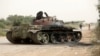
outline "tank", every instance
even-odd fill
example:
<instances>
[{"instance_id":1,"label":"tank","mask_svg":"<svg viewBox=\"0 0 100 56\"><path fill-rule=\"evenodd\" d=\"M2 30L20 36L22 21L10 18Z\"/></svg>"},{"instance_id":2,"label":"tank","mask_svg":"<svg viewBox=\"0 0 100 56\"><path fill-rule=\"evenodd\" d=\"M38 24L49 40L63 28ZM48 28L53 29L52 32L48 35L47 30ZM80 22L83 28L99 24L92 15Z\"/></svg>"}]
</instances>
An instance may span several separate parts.
<instances>
[{"instance_id":1,"label":"tank","mask_svg":"<svg viewBox=\"0 0 100 56\"><path fill-rule=\"evenodd\" d=\"M52 44L58 43L62 43L71 41L72 42L79 42L81 40L82 36L82 32L79 30L77 30L73 27L69 26L65 26L63 21L61 20L57 20L56 17L51 17L47 15L49 14L45 13L46 17L42 17L41 15L41 19L39 16L37 17L35 17L37 18L33 20L31 25L27 24L21 24L17 26L13 26L6 34L6 38L12 43L17 44L26 43L24 44L28 43L39 44L43 44L54 43ZM36 19L39 18L40 18L40 19Z\"/></svg>"}]
</instances>

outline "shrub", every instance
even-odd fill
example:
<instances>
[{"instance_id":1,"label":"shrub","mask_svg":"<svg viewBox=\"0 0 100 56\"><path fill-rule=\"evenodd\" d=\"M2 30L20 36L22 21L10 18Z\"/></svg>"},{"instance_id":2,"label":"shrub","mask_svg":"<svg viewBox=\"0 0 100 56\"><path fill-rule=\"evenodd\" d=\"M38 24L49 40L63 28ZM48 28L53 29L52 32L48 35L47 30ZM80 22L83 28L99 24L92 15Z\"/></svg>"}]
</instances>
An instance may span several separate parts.
<instances>
[{"instance_id":1,"label":"shrub","mask_svg":"<svg viewBox=\"0 0 100 56\"><path fill-rule=\"evenodd\" d=\"M96 33L95 31L96 35L97 40L100 40L100 18L98 21L98 24L96 28Z\"/></svg>"}]
</instances>

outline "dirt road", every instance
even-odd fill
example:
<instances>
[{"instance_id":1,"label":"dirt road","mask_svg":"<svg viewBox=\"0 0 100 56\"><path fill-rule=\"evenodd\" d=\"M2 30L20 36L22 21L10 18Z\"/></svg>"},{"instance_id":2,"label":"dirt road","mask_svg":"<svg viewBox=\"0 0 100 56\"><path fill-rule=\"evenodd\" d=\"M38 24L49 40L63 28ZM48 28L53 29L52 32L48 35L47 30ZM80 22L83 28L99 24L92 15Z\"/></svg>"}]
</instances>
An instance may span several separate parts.
<instances>
[{"instance_id":1,"label":"dirt road","mask_svg":"<svg viewBox=\"0 0 100 56\"><path fill-rule=\"evenodd\" d=\"M91 55L90 51L93 46L90 42L91 41L90 38L91 40L91 35L92 35L91 31L85 30L81 31L83 32L83 36L82 40L78 43L72 43L58 44L53 45L55 44L41 45L26 44L18 44L16 45L17 44L12 44L4 37L0 37L0 56L90 56Z\"/></svg>"}]
</instances>

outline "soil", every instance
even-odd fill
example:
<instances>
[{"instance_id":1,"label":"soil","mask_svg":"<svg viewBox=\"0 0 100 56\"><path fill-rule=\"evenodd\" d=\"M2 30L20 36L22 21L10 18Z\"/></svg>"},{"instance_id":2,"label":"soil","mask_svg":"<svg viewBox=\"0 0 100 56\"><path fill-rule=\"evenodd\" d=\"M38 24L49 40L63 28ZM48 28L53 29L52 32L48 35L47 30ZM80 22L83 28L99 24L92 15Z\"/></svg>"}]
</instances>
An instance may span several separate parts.
<instances>
[{"instance_id":1,"label":"soil","mask_svg":"<svg viewBox=\"0 0 100 56\"><path fill-rule=\"evenodd\" d=\"M93 33L92 31L87 29L84 29L82 30L83 36L82 40L78 43L74 43L70 42L66 43L54 44L41 45L27 44L13 44L9 42L6 38L7 37L0 37L0 56L91 56L91 50L94 45L91 43L91 39L93 36L92 37Z\"/></svg>"}]
</instances>

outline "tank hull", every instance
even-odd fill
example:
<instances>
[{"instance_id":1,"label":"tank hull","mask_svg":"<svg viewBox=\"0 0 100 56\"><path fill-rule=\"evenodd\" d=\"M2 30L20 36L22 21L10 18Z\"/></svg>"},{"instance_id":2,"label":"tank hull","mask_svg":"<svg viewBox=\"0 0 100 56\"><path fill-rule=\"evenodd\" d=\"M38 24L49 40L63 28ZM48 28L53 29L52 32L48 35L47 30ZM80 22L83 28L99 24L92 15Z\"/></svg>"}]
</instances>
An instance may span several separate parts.
<instances>
[{"instance_id":1,"label":"tank hull","mask_svg":"<svg viewBox=\"0 0 100 56\"><path fill-rule=\"evenodd\" d=\"M15 27L19 29L15 30L15 28L14 28L9 31L8 31L6 36L8 40L12 43L19 43L17 44L22 43L27 43L42 44L54 43L69 42L67 41L79 42L81 40L82 36L82 35L81 31L73 31L73 29L71 28L69 28L61 26L47 25L43 26L39 25L30 26L26 27L28 26L24 27L26 26L22 27L22 24L21 26L17 26Z\"/></svg>"}]
</instances>

